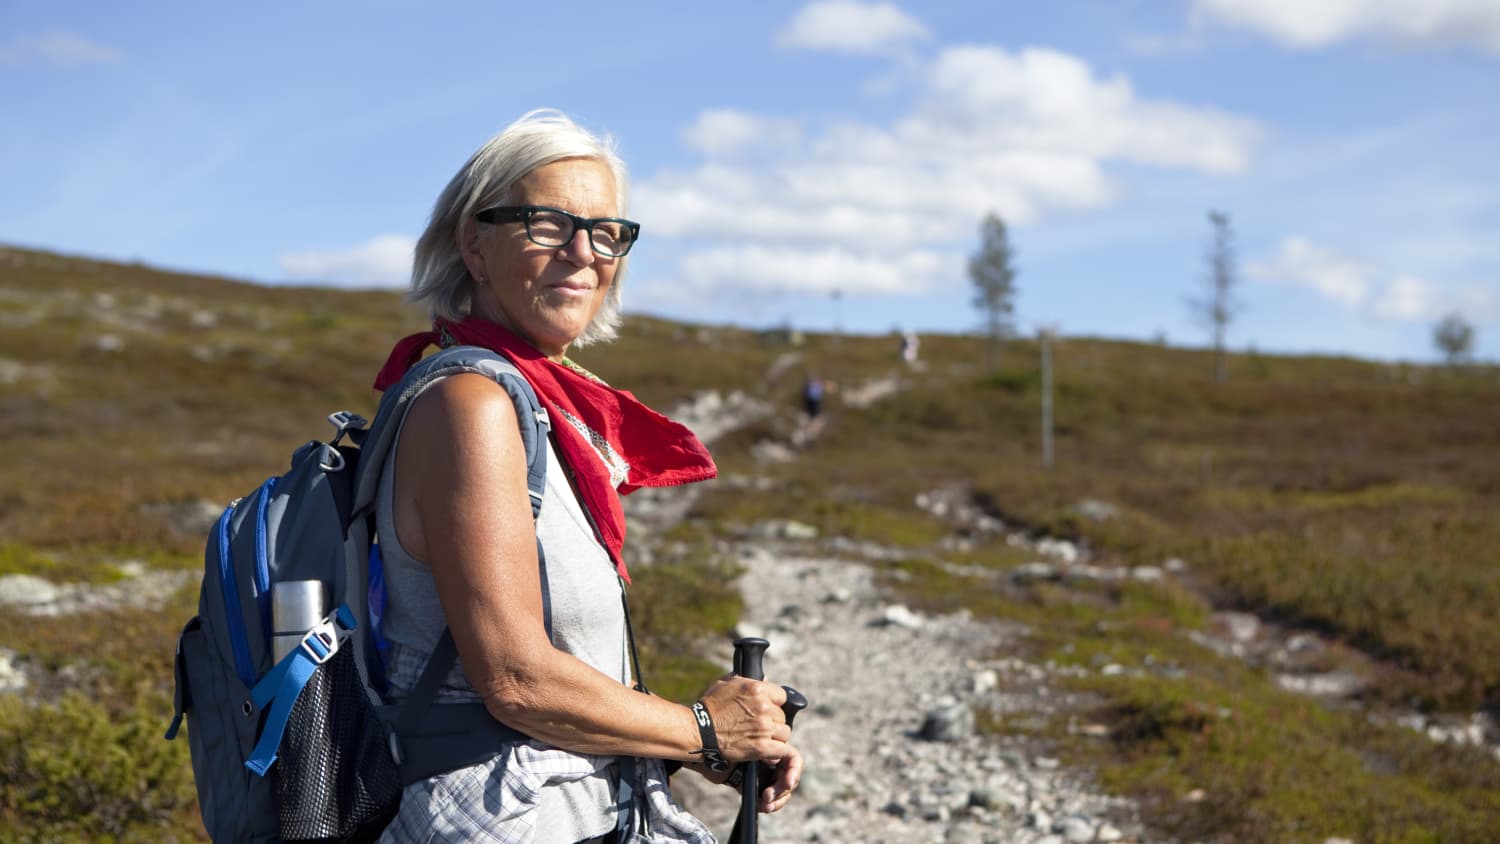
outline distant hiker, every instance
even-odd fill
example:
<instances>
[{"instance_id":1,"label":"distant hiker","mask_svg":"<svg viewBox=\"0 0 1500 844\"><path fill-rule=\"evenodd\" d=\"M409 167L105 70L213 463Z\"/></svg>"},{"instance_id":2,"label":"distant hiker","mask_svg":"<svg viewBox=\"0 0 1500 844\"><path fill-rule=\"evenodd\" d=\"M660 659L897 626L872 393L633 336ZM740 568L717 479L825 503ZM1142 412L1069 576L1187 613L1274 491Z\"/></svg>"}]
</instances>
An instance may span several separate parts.
<instances>
[{"instance_id":1,"label":"distant hiker","mask_svg":"<svg viewBox=\"0 0 1500 844\"><path fill-rule=\"evenodd\" d=\"M818 419L825 393L825 385L822 379L815 374L810 374L805 381L802 390L803 409L810 422Z\"/></svg>"},{"instance_id":2,"label":"distant hiker","mask_svg":"<svg viewBox=\"0 0 1500 844\"><path fill-rule=\"evenodd\" d=\"M833 384L825 381L815 373L809 373L802 386L801 397L803 413L802 421L793 434L792 443L799 448L808 445L820 435L825 420L821 413L823 402L827 393L833 389Z\"/></svg>"},{"instance_id":3,"label":"distant hiker","mask_svg":"<svg viewBox=\"0 0 1500 844\"><path fill-rule=\"evenodd\" d=\"M901 335L900 356L907 366L914 366L918 359L918 353L919 341L917 335L910 331L904 331Z\"/></svg>"},{"instance_id":4,"label":"distant hiker","mask_svg":"<svg viewBox=\"0 0 1500 844\"><path fill-rule=\"evenodd\" d=\"M604 383L567 358L569 347L614 339L619 319L621 273L641 227L626 218L626 168L608 140L593 136L557 111L530 112L484 144L444 188L415 250L411 299L429 308L435 329L399 341L376 380L377 389L393 384L431 346L478 345L504 354L536 391L551 423L545 497L534 523L514 403L492 378L465 372L432 382L416 397L380 484L377 526L389 603L382 622L391 646L389 673L395 699L408 695L447 626L459 656L427 718L442 723L442 703L482 701L491 716L527 736L479 763L409 785L385 841L465 840L534 842L713 842L710 830L675 803L666 788L667 768L682 765L720 784L736 763L760 760L771 766L759 810L776 812L787 804L804 770L781 708L787 697L782 685L736 677L718 679L691 708L644 692L624 604L624 492L713 478L717 470L707 450L690 431Z\"/></svg>"}]
</instances>

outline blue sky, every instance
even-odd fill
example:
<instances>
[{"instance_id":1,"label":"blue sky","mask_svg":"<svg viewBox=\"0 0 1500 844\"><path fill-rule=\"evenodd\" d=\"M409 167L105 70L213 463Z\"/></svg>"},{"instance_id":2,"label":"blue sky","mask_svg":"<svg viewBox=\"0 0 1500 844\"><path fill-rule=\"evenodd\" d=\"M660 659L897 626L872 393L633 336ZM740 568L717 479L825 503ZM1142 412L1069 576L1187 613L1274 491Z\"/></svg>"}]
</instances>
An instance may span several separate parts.
<instances>
[{"instance_id":1,"label":"blue sky","mask_svg":"<svg viewBox=\"0 0 1500 844\"><path fill-rule=\"evenodd\" d=\"M0 18L0 242L263 281L402 287L410 250L440 189L478 144L528 109L552 106L617 139L634 177L631 215L644 225L625 286L626 310L697 321L868 332L977 330L966 267L986 211L1002 214L1017 252L1018 328L1055 325L1065 334L1207 343L1184 301L1201 293L1211 208L1228 212L1235 233L1243 310L1229 328L1232 348L1431 361L1433 324L1455 311L1475 326L1478 357L1500 360L1500 6L1495 0L1071 0L1059 2L828 2L559 4L326 2L316 3L4 3Z\"/></svg>"}]
</instances>

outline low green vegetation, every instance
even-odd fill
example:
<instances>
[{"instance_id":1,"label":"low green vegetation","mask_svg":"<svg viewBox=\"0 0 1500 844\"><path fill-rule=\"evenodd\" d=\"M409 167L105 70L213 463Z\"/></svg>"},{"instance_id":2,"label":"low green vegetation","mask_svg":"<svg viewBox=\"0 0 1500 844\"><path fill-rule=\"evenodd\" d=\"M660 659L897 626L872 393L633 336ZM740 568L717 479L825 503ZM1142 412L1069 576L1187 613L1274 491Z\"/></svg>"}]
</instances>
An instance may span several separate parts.
<instances>
[{"instance_id":1,"label":"low green vegetation","mask_svg":"<svg viewBox=\"0 0 1500 844\"><path fill-rule=\"evenodd\" d=\"M934 338L922 346L928 371L898 397L861 413L843 411L802 459L774 470L778 488L826 496L830 489L859 489L864 500L909 520L915 494L950 482L968 485L975 503L1019 531L1084 541L1102 565L1159 566L1173 557L1187 562L1189 575L1175 585L1012 586L984 570L1003 571L1029 559L996 542L960 556L928 546L887 571L889 586L929 611L967 610L1027 626L1032 659L1081 671L1068 685L1094 703L1095 730L1083 732L1076 723L1040 723L1033 714L991 715L989 728L1038 735L1074 760L1096 766L1107 786L1143 800L1148 823L1181 840L1491 841L1500 825L1500 767L1487 751L1437 745L1413 731L1367 718L1362 707L1331 706L1281 690L1265 672L1194 645L1184 633L1202 629L1212 606L1252 610L1286 624L1309 627L1375 658L1355 663L1369 685L1364 702L1464 713L1500 701L1500 648L1485 620L1500 597L1500 527L1491 516L1500 504L1500 440L1492 408L1500 405L1500 372L1481 368L1458 372L1330 359L1231 359L1229 382L1214 386L1205 354L1080 339L1057 344L1057 463L1049 471L1040 462L1034 347L1016 342L997 373L977 372L971 362L980 349L958 338ZM842 527L812 507L784 509L833 533Z\"/></svg>"},{"instance_id":2,"label":"low green vegetation","mask_svg":"<svg viewBox=\"0 0 1500 844\"><path fill-rule=\"evenodd\" d=\"M1214 384L1212 353L1086 338L1055 343L1056 464L1040 464L1038 349L1014 340L991 370L982 337L924 336L920 372L900 367L895 338L814 335L793 346L782 335L633 318L619 343L578 352L578 362L665 410L706 389L747 392L775 410L714 444L723 480L708 486L650 566L636 566L631 594L647 680L659 694L687 700L724 669L702 659L703 643L727 637L741 608L732 586L737 570L714 549L768 521L789 519L901 553L878 574L915 606L969 611L1025 626L1030 658L1073 669L1070 689L1087 702L1093 729L1012 713L985 718L988 729L1025 732L1098 769L1106 785L1145 801L1148 823L1183 840L1489 841L1500 826L1500 765L1485 753L1441 746L1361 713L1384 704L1463 713L1500 703L1500 641L1489 634L1492 608L1500 604L1500 426L1500 375L1492 366L1430 367L1313 357L1231 356L1226 383ZM129 560L168 570L197 566L205 534L182 514L222 505L280 467L295 442L328 435L321 417L339 407L371 414L377 398L368 386L394 339L424 326L395 293L265 287L7 249L0 264L0 404L8 445L0 469L0 574L28 573L61 582L112 582ZM200 839L185 743L159 741L171 713L170 663L176 632L196 606L189 588L155 611L118 610L42 619L0 607L0 643L32 681L24 692L0 695L0 841ZM1262 669L1218 656L1187 639L1225 606L1315 630L1352 652L1369 690L1360 706L1327 706L1280 690ZM1158 566L1175 557L1188 567L1172 584L1013 585L1005 573L1033 557L980 535L966 548L942 543L954 526L915 507L917 495L949 487L1010 529L1083 541L1101 566ZM793 440L801 379L809 369L834 382L821 435L786 462L755 457L759 444ZM852 402L866 382L894 375L902 389L866 406Z\"/></svg>"},{"instance_id":3,"label":"low green vegetation","mask_svg":"<svg viewBox=\"0 0 1500 844\"><path fill-rule=\"evenodd\" d=\"M1185 639L1183 631L1202 629L1208 608L1198 596L1174 587L1137 584L1066 588L1051 584L1016 587L953 577L930 565L905 565L895 583L928 610L953 609L953 594L983 592L986 600L961 604L995 618L1028 625L1028 659L1053 666L1063 688L1090 701L1082 711L1047 717L1032 713L989 713L980 721L988 731L1038 738L1072 760L1098 769L1104 786L1140 799L1144 816L1158 832L1191 841L1319 841L1340 837L1365 842L1490 841L1500 817L1500 766L1483 750L1438 746L1408 729L1374 721L1356 709L1329 706L1279 689L1264 674L1235 659L1215 655Z\"/></svg>"},{"instance_id":4,"label":"low green vegetation","mask_svg":"<svg viewBox=\"0 0 1500 844\"><path fill-rule=\"evenodd\" d=\"M11 611L0 612L0 646L24 656L23 664L32 680L25 694L0 694L0 841L35 842L114 840L136 842L200 840L204 837L198 815L186 743L161 740L172 712L171 670L177 629L196 607L196 592L172 595L165 612L112 610L67 617L30 617Z\"/></svg>"},{"instance_id":5,"label":"low green vegetation","mask_svg":"<svg viewBox=\"0 0 1500 844\"><path fill-rule=\"evenodd\" d=\"M638 628L642 679L656 695L690 704L711 682L723 675L725 668L700 656L708 639L728 640L742 608L738 592L725 588L737 575L737 571L706 554L696 562L678 561L642 567L634 573L630 591L632 620Z\"/></svg>"},{"instance_id":6,"label":"low green vegetation","mask_svg":"<svg viewBox=\"0 0 1500 844\"><path fill-rule=\"evenodd\" d=\"M83 692L70 691L55 703L31 704L14 695L0 696L0 822L3 840L45 842L110 840L144 842L193 839L196 819L192 776L180 751L162 740L161 706L170 706L170 699L151 694L118 708L106 706Z\"/></svg>"}]
</instances>

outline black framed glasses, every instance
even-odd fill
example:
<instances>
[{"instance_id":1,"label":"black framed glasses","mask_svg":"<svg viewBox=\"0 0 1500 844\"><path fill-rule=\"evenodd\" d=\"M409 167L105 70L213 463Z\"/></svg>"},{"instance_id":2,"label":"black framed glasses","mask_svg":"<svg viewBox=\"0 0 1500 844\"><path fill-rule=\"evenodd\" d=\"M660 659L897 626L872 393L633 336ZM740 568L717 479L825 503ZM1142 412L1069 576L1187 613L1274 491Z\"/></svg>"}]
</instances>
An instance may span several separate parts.
<instances>
[{"instance_id":1,"label":"black framed glasses","mask_svg":"<svg viewBox=\"0 0 1500 844\"><path fill-rule=\"evenodd\" d=\"M524 206L495 206L475 213L476 219L489 224L524 222L527 237L535 244L546 247L562 247L570 243L579 229L587 232L594 252L607 257L622 257L628 253L639 235L640 224L623 218L585 218L553 207L528 205Z\"/></svg>"}]
</instances>

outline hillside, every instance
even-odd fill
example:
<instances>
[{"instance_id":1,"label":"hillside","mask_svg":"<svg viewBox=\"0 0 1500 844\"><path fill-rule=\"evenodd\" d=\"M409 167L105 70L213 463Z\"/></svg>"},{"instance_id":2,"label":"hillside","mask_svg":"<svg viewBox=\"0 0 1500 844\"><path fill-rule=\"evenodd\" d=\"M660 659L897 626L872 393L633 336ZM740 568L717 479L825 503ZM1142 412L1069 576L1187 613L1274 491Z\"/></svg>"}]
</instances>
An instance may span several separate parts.
<instances>
[{"instance_id":1,"label":"hillside","mask_svg":"<svg viewBox=\"0 0 1500 844\"><path fill-rule=\"evenodd\" d=\"M1500 706L1500 646L1486 624L1500 597L1500 425L1500 375L1492 366L1456 370L1331 358L1234 356L1227 383L1215 386L1208 352L1072 337L1056 345L1056 463L1045 469L1039 458L1037 348L1017 340L992 372L977 337L924 336L918 369L901 366L894 337L786 336L631 318L619 343L578 352L578 361L661 409L684 407L712 391L761 409L737 415L712 444L723 477L683 500L676 518L649 524L632 508L637 580L633 593L656 691L683 697L724 668L716 661L735 621L759 607L745 547L863 566L885 599L937 619L958 612L1014 631L984 659L1024 659L1073 702L1031 712L976 703L978 741L1042 752L1139 807L1148 840L1486 841L1500 825L1500 738L1485 708ZM169 714L171 646L197 598L191 585L209 515L280 467L293 444L328 433L322 417L334 409L373 410L372 378L394 339L423 325L395 293L266 287L15 249L0 249L0 417L8 446L0 463L0 575L35 575L78 599L57 616L0 596L0 712L0 840L193 840L197 830L185 744L158 740ZM796 414L798 385L812 368L836 383L822 432L810 439ZM104 601L130 583L156 586L149 599Z\"/></svg>"}]
</instances>

